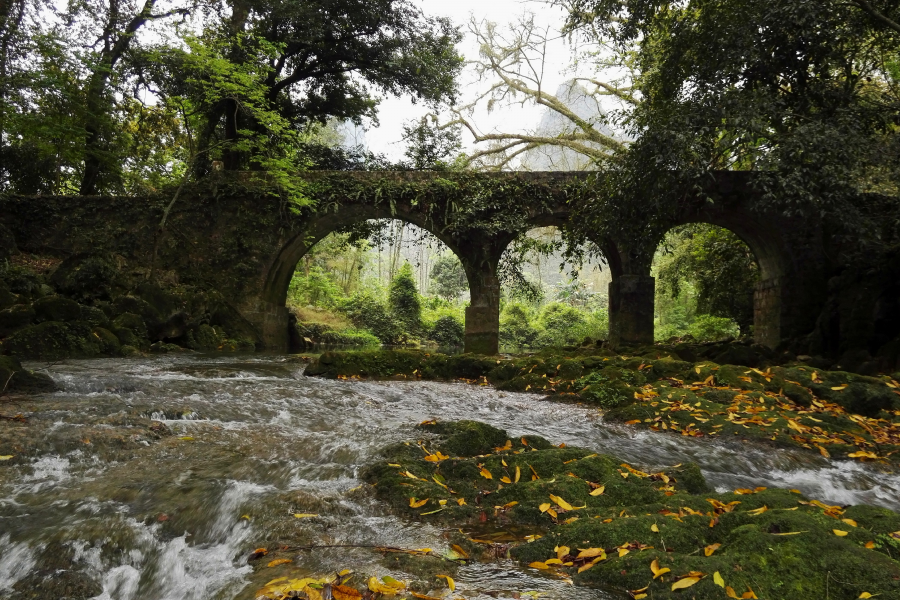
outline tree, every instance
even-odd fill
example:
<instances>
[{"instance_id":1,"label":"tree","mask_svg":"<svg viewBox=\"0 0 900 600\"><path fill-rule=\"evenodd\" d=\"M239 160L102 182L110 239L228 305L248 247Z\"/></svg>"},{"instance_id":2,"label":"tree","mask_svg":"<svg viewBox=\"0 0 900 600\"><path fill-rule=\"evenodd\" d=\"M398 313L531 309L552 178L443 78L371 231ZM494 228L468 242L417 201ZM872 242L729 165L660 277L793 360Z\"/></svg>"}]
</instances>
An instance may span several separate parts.
<instances>
[{"instance_id":1,"label":"tree","mask_svg":"<svg viewBox=\"0 0 900 600\"><path fill-rule=\"evenodd\" d=\"M455 79L462 62L454 46L461 36L447 19L425 17L409 0L339 0L328 2L266 0L252 5L233 0L231 18L211 34L219 37L228 49L222 51L222 58L262 75L264 89L263 108L273 111L297 128L334 118L359 121L363 118L375 119L378 100L373 92L408 95L436 106L440 102L453 101L456 91ZM268 124L246 109L239 99L224 95L216 102L210 103L205 115L207 122L200 139L201 148L210 147L218 138L224 142L222 154L226 169L261 168L241 144L245 137L266 133ZM258 53L246 46L241 40L264 40L275 52Z\"/></svg>"},{"instance_id":2,"label":"tree","mask_svg":"<svg viewBox=\"0 0 900 600\"><path fill-rule=\"evenodd\" d=\"M461 138L458 126L438 127L436 118L430 114L415 122L407 123L403 126L403 138L408 144L405 154L412 168L418 170L444 170L448 168L453 159L459 152L461 148Z\"/></svg>"},{"instance_id":3,"label":"tree","mask_svg":"<svg viewBox=\"0 0 900 600\"><path fill-rule=\"evenodd\" d=\"M431 270L430 276L432 280L432 288L437 295L448 300L455 300L464 292L468 289L468 283L465 272L461 263L454 255L445 253L439 256L434 263Z\"/></svg>"},{"instance_id":4,"label":"tree","mask_svg":"<svg viewBox=\"0 0 900 600\"><path fill-rule=\"evenodd\" d=\"M559 34L537 27L533 15L524 15L505 29L491 22L472 20L468 28L480 44L480 57L471 62L480 82L486 82L488 87L470 103L453 109L454 118L444 126L463 126L482 147L467 158L469 164L486 168L501 169L510 167L514 161L540 148L560 148L587 157L583 164L592 166L608 161L610 156L624 147L623 139L610 128L610 120L604 105L618 105L627 110L640 101L631 83L634 76L634 67L629 54L614 54L593 48L577 56L575 61L580 67L567 84L553 93L545 87L547 44L559 38ZM533 104L544 107L548 114L556 117L552 130L540 129L515 132L483 132L473 119L473 112L481 106L489 111L516 104L520 105ZM574 102L583 102L592 108L586 113L573 107Z\"/></svg>"},{"instance_id":5,"label":"tree","mask_svg":"<svg viewBox=\"0 0 900 600\"><path fill-rule=\"evenodd\" d=\"M627 124L635 140L610 170L610 202L640 204L639 210L654 212L652 231L631 229L632 239L658 239L683 200L702 187L712 169L756 170L764 204L789 213L827 219L838 229L864 242L879 243L859 199L868 190L897 194L899 87L895 77L900 38L895 26L900 10L894 2L823 0L725 0L714 2L695 0L675 4L646 0L559 0L569 11L569 30L617 41L623 50L638 43L639 90L644 100L635 109ZM604 201L585 208L584 226L628 230L630 214L622 210L620 220L606 218Z\"/></svg>"},{"instance_id":6,"label":"tree","mask_svg":"<svg viewBox=\"0 0 900 600\"><path fill-rule=\"evenodd\" d=\"M421 330L421 303L414 279L412 268L409 263L404 263L391 282L389 293L389 305L392 313L405 327L406 331L414 334Z\"/></svg>"},{"instance_id":7,"label":"tree","mask_svg":"<svg viewBox=\"0 0 900 600\"><path fill-rule=\"evenodd\" d=\"M758 268L752 251L742 240L728 230L704 224L694 224L681 227L671 232L664 243L669 247L669 252L661 257L657 273L658 293L668 295L674 299L680 295L686 282L690 283L696 291L696 310L698 314L731 319L737 323L742 334L748 334L753 321L753 295L758 276Z\"/></svg>"}]
</instances>

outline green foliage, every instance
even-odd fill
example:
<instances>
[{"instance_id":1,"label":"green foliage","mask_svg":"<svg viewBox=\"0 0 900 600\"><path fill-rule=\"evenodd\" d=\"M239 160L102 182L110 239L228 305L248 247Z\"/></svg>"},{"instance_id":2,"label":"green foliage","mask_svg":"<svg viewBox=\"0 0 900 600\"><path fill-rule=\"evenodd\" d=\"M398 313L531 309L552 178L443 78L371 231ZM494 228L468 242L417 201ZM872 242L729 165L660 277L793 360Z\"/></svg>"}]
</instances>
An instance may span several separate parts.
<instances>
[{"instance_id":1,"label":"green foliage","mask_svg":"<svg viewBox=\"0 0 900 600\"><path fill-rule=\"evenodd\" d=\"M459 152L462 146L459 126L453 126L444 128L438 127L436 120L424 117L417 122L408 123L403 126L403 137L408 145L405 154L412 168L418 170L447 170L452 160Z\"/></svg>"},{"instance_id":2,"label":"green foliage","mask_svg":"<svg viewBox=\"0 0 900 600\"><path fill-rule=\"evenodd\" d=\"M500 315L500 324L499 337L501 346L508 348L530 348L534 346L539 333L538 329L532 323L534 316L533 310L526 305L514 302L506 305Z\"/></svg>"},{"instance_id":3,"label":"green foliage","mask_svg":"<svg viewBox=\"0 0 900 600\"><path fill-rule=\"evenodd\" d=\"M452 316L443 316L438 319L430 330L428 336L432 340L442 347L455 347L462 346L464 341L464 324Z\"/></svg>"},{"instance_id":4,"label":"green foliage","mask_svg":"<svg viewBox=\"0 0 900 600\"><path fill-rule=\"evenodd\" d=\"M701 314L730 319L737 322L742 332L748 333L753 320L753 294L758 277L758 269L752 252L736 235L722 228L703 224L696 224L677 228L668 235L664 243L671 251L659 258L657 270L658 294L667 294L674 298L678 296L684 283L691 282L696 293L696 311Z\"/></svg>"},{"instance_id":5,"label":"green foliage","mask_svg":"<svg viewBox=\"0 0 900 600\"><path fill-rule=\"evenodd\" d=\"M389 304L391 312L395 319L404 325L407 331L414 332L420 331L422 326L421 317L421 303L414 279L411 265L405 263L399 270L391 283L389 291Z\"/></svg>"},{"instance_id":6,"label":"green foliage","mask_svg":"<svg viewBox=\"0 0 900 600\"><path fill-rule=\"evenodd\" d=\"M728 318L714 316L706 314L696 316L697 317L690 326L689 331L692 336L698 341L702 342L719 340L727 338L737 338L740 334L740 330L734 321Z\"/></svg>"},{"instance_id":7,"label":"green foliage","mask_svg":"<svg viewBox=\"0 0 900 600\"><path fill-rule=\"evenodd\" d=\"M789 214L830 221L836 229L859 238L853 250L861 257L869 246L880 247L886 243L867 216L860 193L872 190L896 194L898 189L896 117L900 99L888 66L900 52L897 7L891 3L794 0L693 0L676 4L645 0L560 0L570 11L570 27L581 30L597 44L613 39L624 53L639 45L636 61L642 73L638 82L643 100L623 122L635 139L607 172L608 195L584 204L585 216L579 220L587 232L626 231L633 244L653 244L715 169L755 170L763 204ZM611 216L609 206L631 207ZM633 217L650 210L650 221Z\"/></svg>"},{"instance_id":8,"label":"green foliage","mask_svg":"<svg viewBox=\"0 0 900 600\"><path fill-rule=\"evenodd\" d=\"M438 257L431 270L430 276L432 280L431 288L437 295L450 300L455 300L468 289L468 283L465 272L458 258L450 253L445 253Z\"/></svg>"},{"instance_id":9,"label":"green foliage","mask_svg":"<svg viewBox=\"0 0 900 600\"><path fill-rule=\"evenodd\" d=\"M335 305L342 296L340 289L323 269L320 265L313 265L305 276L292 278L288 293L288 303L297 306L315 306L330 307Z\"/></svg>"},{"instance_id":10,"label":"green foliage","mask_svg":"<svg viewBox=\"0 0 900 600\"><path fill-rule=\"evenodd\" d=\"M396 319L384 303L367 293L359 293L340 303L338 309L343 313L359 328L368 330L378 338L383 344L394 345L405 342L408 336L403 327L403 323Z\"/></svg>"}]
</instances>

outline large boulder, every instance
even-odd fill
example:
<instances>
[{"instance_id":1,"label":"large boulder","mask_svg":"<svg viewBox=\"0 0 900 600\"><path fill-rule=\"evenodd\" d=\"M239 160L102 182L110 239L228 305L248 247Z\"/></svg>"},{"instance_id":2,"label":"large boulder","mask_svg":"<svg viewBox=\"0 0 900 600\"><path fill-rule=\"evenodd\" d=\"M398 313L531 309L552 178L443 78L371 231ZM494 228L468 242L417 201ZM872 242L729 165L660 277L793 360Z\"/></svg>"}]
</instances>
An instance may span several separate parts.
<instances>
[{"instance_id":1,"label":"large boulder","mask_svg":"<svg viewBox=\"0 0 900 600\"><path fill-rule=\"evenodd\" d=\"M34 309L29 305L23 305L19 304L0 311L0 339L4 338L18 330L28 326L34 321L36 314Z\"/></svg>"},{"instance_id":2,"label":"large boulder","mask_svg":"<svg viewBox=\"0 0 900 600\"><path fill-rule=\"evenodd\" d=\"M55 360L67 358L83 358L97 356L100 352L100 345L89 324L81 322L66 323L54 321L49 321L18 330L2 342L2 353L22 359L36 359Z\"/></svg>"},{"instance_id":3,"label":"large boulder","mask_svg":"<svg viewBox=\"0 0 900 600\"><path fill-rule=\"evenodd\" d=\"M80 305L81 320L97 327L110 328L110 319L102 309L96 307Z\"/></svg>"},{"instance_id":4,"label":"large boulder","mask_svg":"<svg viewBox=\"0 0 900 600\"><path fill-rule=\"evenodd\" d=\"M35 318L36 322L55 321L68 322L81 320L81 308L79 304L73 300L59 296L49 296L40 299L34 302L33 306L35 313Z\"/></svg>"},{"instance_id":5,"label":"large boulder","mask_svg":"<svg viewBox=\"0 0 900 600\"><path fill-rule=\"evenodd\" d=\"M112 321L113 331L124 329L129 330L138 338L148 338L148 331L147 326L141 316L130 312L124 312L118 316ZM123 340L122 343L130 343Z\"/></svg>"},{"instance_id":6,"label":"large boulder","mask_svg":"<svg viewBox=\"0 0 900 600\"><path fill-rule=\"evenodd\" d=\"M10 265L12 266L0 267L0 280L5 283L10 292L28 298L35 298L44 295L42 288L44 282L41 277L25 267Z\"/></svg>"},{"instance_id":7,"label":"large boulder","mask_svg":"<svg viewBox=\"0 0 900 600\"><path fill-rule=\"evenodd\" d=\"M7 393L35 393L56 391L58 388L51 378L45 374L32 372L24 369L16 358L11 356L0 356L0 394Z\"/></svg>"},{"instance_id":8,"label":"large boulder","mask_svg":"<svg viewBox=\"0 0 900 600\"><path fill-rule=\"evenodd\" d=\"M99 348L101 354L113 356L119 355L121 350L121 343L116 335L108 329L101 327L95 327L91 333L96 337Z\"/></svg>"},{"instance_id":9,"label":"large boulder","mask_svg":"<svg viewBox=\"0 0 900 600\"><path fill-rule=\"evenodd\" d=\"M112 257L103 255L78 254L65 259L57 268L51 276L50 281L59 292L71 297L82 300L99 299L109 299L119 292L121 285L121 275Z\"/></svg>"}]
</instances>

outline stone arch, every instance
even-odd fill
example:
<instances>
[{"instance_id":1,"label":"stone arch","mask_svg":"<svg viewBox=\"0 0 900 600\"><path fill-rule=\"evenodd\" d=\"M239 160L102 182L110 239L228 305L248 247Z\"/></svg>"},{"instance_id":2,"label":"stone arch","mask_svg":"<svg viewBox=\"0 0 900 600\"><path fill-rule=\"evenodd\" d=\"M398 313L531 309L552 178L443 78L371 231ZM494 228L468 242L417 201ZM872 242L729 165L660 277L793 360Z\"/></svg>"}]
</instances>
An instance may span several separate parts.
<instances>
[{"instance_id":1,"label":"stone arch","mask_svg":"<svg viewBox=\"0 0 900 600\"><path fill-rule=\"evenodd\" d=\"M697 212L687 215L674 226L692 223L704 223L720 227L732 232L748 246L755 257L759 270L759 277L754 294L754 340L758 343L773 348L779 344L783 336L782 325L782 309L783 289L791 260L790 254L783 246L782 232L767 222L758 214L741 205L725 207L719 204L712 203L703 207Z\"/></svg>"},{"instance_id":2,"label":"stone arch","mask_svg":"<svg viewBox=\"0 0 900 600\"><path fill-rule=\"evenodd\" d=\"M258 328L266 349L286 351L288 344L288 312L285 305L289 286L297 265L304 255L317 243L330 234L344 227L372 219L394 219L401 220L426 230L442 242L466 265L466 253L460 250L459 242L441 231L424 213L399 210L391 211L387 205L371 205L355 204L341 207L338 211L331 213L317 213L304 222L304 227L287 238L269 262L260 294L246 304L244 313ZM472 277L467 267L466 272L470 289L472 286Z\"/></svg>"}]
</instances>

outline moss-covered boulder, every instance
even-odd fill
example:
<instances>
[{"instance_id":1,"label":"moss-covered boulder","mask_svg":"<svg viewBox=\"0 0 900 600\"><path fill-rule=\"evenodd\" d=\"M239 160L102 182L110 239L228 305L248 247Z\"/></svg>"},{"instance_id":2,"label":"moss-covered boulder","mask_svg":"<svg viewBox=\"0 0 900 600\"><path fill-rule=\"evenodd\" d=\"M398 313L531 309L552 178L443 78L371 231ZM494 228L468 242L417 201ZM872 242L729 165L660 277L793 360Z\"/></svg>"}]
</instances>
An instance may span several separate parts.
<instances>
[{"instance_id":1,"label":"moss-covered boulder","mask_svg":"<svg viewBox=\"0 0 900 600\"><path fill-rule=\"evenodd\" d=\"M14 265L0 267L0 281L3 281L11 292L29 299L40 297L43 295L41 288L45 283L42 277L25 267Z\"/></svg>"},{"instance_id":2,"label":"moss-covered boulder","mask_svg":"<svg viewBox=\"0 0 900 600\"><path fill-rule=\"evenodd\" d=\"M134 334L137 338L142 339L148 338L148 333L147 326L141 316L128 312L119 314L112 322L113 331L123 330L127 330ZM122 343L129 343L124 341Z\"/></svg>"},{"instance_id":3,"label":"moss-covered boulder","mask_svg":"<svg viewBox=\"0 0 900 600\"><path fill-rule=\"evenodd\" d=\"M99 346L99 350L102 355L111 356L116 356L120 354L121 348L121 343L116 335L108 329L101 327L94 327L92 333L95 337Z\"/></svg>"},{"instance_id":4,"label":"moss-covered boulder","mask_svg":"<svg viewBox=\"0 0 900 600\"><path fill-rule=\"evenodd\" d=\"M14 305L18 302L18 296L12 293L4 282L0 281L0 310L8 308Z\"/></svg>"},{"instance_id":5,"label":"moss-covered boulder","mask_svg":"<svg viewBox=\"0 0 900 600\"><path fill-rule=\"evenodd\" d=\"M191 349L199 351L212 351L217 349L226 339L223 333L217 332L215 328L207 324L200 324L189 329L186 334L184 341L184 346Z\"/></svg>"},{"instance_id":6,"label":"moss-covered boulder","mask_svg":"<svg viewBox=\"0 0 900 600\"><path fill-rule=\"evenodd\" d=\"M81 306L73 300L60 296L54 295L38 299L33 304L36 322L53 321L68 322L81 320L82 315Z\"/></svg>"},{"instance_id":7,"label":"moss-covered boulder","mask_svg":"<svg viewBox=\"0 0 900 600\"><path fill-rule=\"evenodd\" d=\"M27 326L34 322L36 314L32 306L19 304L6 309L0 310L0 339L7 337L14 332Z\"/></svg>"},{"instance_id":8,"label":"moss-covered boulder","mask_svg":"<svg viewBox=\"0 0 900 600\"><path fill-rule=\"evenodd\" d=\"M110 320L106 313L100 308L92 306L88 306L80 305L80 320L88 323L96 327L110 328Z\"/></svg>"},{"instance_id":9,"label":"moss-covered boulder","mask_svg":"<svg viewBox=\"0 0 900 600\"><path fill-rule=\"evenodd\" d=\"M55 360L67 358L84 358L96 356L100 353L100 345L89 324L80 322L68 323L49 321L21 329L4 340L2 344L2 352L23 359L38 359Z\"/></svg>"},{"instance_id":10,"label":"moss-covered boulder","mask_svg":"<svg viewBox=\"0 0 900 600\"><path fill-rule=\"evenodd\" d=\"M8 393L39 393L56 391L58 388L51 378L45 374L31 371L24 369L18 360L13 357L0 355L0 395Z\"/></svg>"},{"instance_id":11,"label":"moss-covered boulder","mask_svg":"<svg viewBox=\"0 0 900 600\"><path fill-rule=\"evenodd\" d=\"M516 438L488 425L470 421L450 423L425 422L418 427L419 438L384 449L384 459L364 470L364 475L377 496L389 504L393 510L416 521L432 521L454 527L500 528L529 531L528 541L512 545L510 553L522 566L573 579L574 583L634 597L712 599L745 596L818 600L825 597L858 598L862 592L900 598L900 515L882 508L833 506L789 490L759 488L720 493L711 491L696 465L681 465L655 470L630 465L616 457L586 449L555 446L536 436Z\"/></svg>"},{"instance_id":12,"label":"moss-covered boulder","mask_svg":"<svg viewBox=\"0 0 900 600\"><path fill-rule=\"evenodd\" d=\"M113 258L107 255L83 254L78 254L65 259L56 269L50 277L50 282L61 294L81 300L95 300L99 299L108 300L120 293L121 281L121 275Z\"/></svg>"}]
</instances>

